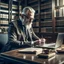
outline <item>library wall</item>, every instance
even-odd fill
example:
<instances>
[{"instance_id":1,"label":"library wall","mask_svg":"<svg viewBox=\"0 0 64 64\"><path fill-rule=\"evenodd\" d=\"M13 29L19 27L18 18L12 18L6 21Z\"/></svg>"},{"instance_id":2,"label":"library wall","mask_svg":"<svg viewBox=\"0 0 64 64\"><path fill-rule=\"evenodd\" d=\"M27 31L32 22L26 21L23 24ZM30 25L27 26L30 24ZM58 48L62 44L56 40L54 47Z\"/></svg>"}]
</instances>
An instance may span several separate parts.
<instances>
[{"instance_id":1,"label":"library wall","mask_svg":"<svg viewBox=\"0 0 64 64\"><path fill-rule=\"evenodd\" d=\"M55 7L54 14L56 26L55 29L56 27L56 32L64 32L64 0L55 0Z\"/></svg>"},{"instance_id":2,"label":"library wall","mask_svg":"<svg viewBox=\"0 0 64 64\"><path fill-rule=\"evenodd\" d=\"M39 36L40 36L40 32L39 34L40 30L40 23L39 14L39 10L41 10L37 7L39 7L39 1L37 0L28 0L27 2L27 6L29 6L33 8L34 8L35 12L36 10L35 17L33 23L33 28L35 33Z\"/></svg>"},{"instance_id":3,"label":"library wall","mask_svg":"<svg viewBox=\"0 0 64 64\"><path fill-rule=\"evenodd\" d=\"M40 15L41 13L41 19L40 23L41 29L41 33L44 32L52 32L53 30L52 26L53 28L52 23L52 0L41 0L41 10L40 8L41 12Z\"/></svg>"},{"instance_id":4,"label":"library wall","mask_svg":"<svg viewBox=\"0 0 64 64\"><path fill-rule=\"evenodd\" d=\"M6 32L8 27L7 28L8 24L8 2L2 1L0 0L0 32ZM4 4L4 2L5 2L5 3Z\"/></svg>"},{"instance_id":5,"label":"library wall","mask_svg":"<svg viewBox=\"0 0 64 64\"><path fill-rule=\"evenodd\" d=\"M35 18L33 22L33 26L34 32L38 35L40 36L38 37L42 37L43 33L53 33L54 31L53 32L54 28L53 30L54 27L52 19L52 12L53 8L52 7L52 2L53 4L52 0L31 0L33 1L30 0L28 1L27 2L27 6L30 6L35 9L36 13L35 14Z\"/></svg>"},{"instance_id":6,"label":"library wall","mask_svg":"<svg viewBox=\"0 0 64 64\"><path fill-rule=\"evenodd\" d=\"M8 29L9 22L16 20L14 18L17 13L19 16L19 9L20 11L22 7L20 6L22 5L20 5L18 0L10 0L4 1L6 0L0 0L0 33L7 33Z\"/></svg>"},{"instance_id":7,"label":"library wall","mask_svg":"<svg viewBox=\"0 0 64 64\"><path fill-rule=\"evenodd\" d=\"M45 33L55 33L64 32L63 28L64 30L64 0L31 0L33 1L30 0L28 1L27 2L27 6L30 6L34 8L36 12L35 17L35 19L33 23L34 31L38 33L39 31L40 34Z\"/></svg>"},{"instance_id":8,"label":"library wall","mask_svg":"<svg viewBox=\"0 0 64 64\"><path fill-rule=\"evenodd\" d=\"M53 33L64 32L64 0L22 0L22 4L21 2L20 4L21 1L19 0L20 1L16 0L7 0L7 2L4 0L0 0L0 32L3 32L1 31L6 32L7 31L9 22L12 21L14 21L14 17L17 13L19 15L21 12L22 7L29 6L33 7L35 9L36 13L35 14L35 18L33 24L33 26L35 33L39 35L43 33Z\"/></svg>"}]
</instances>

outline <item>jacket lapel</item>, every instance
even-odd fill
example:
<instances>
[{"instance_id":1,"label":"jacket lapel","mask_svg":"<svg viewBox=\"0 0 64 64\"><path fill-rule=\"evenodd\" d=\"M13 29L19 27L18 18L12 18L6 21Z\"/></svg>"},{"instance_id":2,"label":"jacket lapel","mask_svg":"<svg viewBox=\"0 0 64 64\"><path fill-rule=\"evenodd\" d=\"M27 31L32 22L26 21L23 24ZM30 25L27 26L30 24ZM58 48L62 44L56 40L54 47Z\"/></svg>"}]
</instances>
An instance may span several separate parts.
<instances>
[{"instance_id":1,"label":"jacket lapel","mask_svg":"<svg viewBox=\"0 0 64 64\"><path fill-rule=\"evenodd\" d=\"M19 38L20 40L22 35L23 39L24 40L25 40L25 36L23 32L23 30L22 21L18 20L12 23L15 25L15 26L17 30L17 33L19 34Z\"/></svg>"}]
</instances>

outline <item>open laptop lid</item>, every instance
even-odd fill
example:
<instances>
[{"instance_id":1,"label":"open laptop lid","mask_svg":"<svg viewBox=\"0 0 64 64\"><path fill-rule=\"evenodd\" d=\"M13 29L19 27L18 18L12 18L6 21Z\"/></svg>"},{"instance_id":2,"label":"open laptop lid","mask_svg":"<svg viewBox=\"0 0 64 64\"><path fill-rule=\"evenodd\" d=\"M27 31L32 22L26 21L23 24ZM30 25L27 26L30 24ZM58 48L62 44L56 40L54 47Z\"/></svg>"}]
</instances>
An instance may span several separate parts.
<instances>
[{"instance_id":1,"label":"open laptop lid","mask_svg":"<svg viewBox=\"0 0 64 64\"><path fill-rule=\"evenodd\" d=\"M45 46L43 45L39 45L35 47L45 48L54 49L55 49L59 47L60 47L63 42L63 35L64 33L58 33L56 40L56 42L51 42L47 44ZM53 45L52 46L52 44L53 44ZM49 45L50 45L50 46L49 47Z\"/></svg>"},{"instance_id":2,"label":"open laptop lid","mask_svg":"<svg viewBox=\"0 0 64 64\"><path fill-rule=\"evenodd\" d=\"M61 47L62 43L63 43L63 39L64 33L58 33L58 36L56 42L55 48Z\"/></svg>"}]
</instances>

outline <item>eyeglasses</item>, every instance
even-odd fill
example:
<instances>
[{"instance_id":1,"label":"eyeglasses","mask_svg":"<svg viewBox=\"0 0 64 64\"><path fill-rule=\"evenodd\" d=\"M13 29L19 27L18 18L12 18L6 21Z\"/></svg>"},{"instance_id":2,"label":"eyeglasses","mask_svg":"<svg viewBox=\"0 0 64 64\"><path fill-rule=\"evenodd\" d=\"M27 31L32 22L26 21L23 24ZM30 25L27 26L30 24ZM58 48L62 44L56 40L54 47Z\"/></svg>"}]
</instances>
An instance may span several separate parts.
<instances>
[{"instance_id":1,"label":"eyeglasses","mask_svg":"<svg viewBox=\"0 0 64 64\"><path fill-rule=\"evenodd\" d=\"M26 15L24 15L27 19L34 20L34 18L31 18Z\"/></svg>"}]
</instances>

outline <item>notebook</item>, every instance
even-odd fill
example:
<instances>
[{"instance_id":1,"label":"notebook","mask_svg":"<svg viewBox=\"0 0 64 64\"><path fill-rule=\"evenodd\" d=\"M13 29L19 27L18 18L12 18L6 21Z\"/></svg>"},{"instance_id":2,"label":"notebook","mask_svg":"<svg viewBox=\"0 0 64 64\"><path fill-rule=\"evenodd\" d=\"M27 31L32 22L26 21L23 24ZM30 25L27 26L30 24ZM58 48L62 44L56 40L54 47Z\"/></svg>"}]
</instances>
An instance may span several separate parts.
<instances>
[{"instance_id":1,"label":"notebook","mask_svg":"<svg viewBox=\"0 0 64 64\"><path fill-rule=\"evenodd\" d=\"M55 56L55 52L49 52L51 53L46 54L48 53L44 53L38 54L39 59L40 58L47 58L45 59L50 58L54 56Z\"/></svg>"},{"instance_id":2,"label":"notebook","mask_svg":"<svg viewBox=\"0 0 64 64\"><path fill-rule=\"evenodd\" d=\"M58 33L57 37L56 42L51 43L53 42L51 42L48 44L45 43L44 45L37 45L34 47L46 48L55 49L61 46L63 42L63 39L64 33Z\"/></svg>"},{"instance_id":3,"label":"notebook","mask_svg":"<svg viewBox=\"0 0 64 64\"><path fill-rule=\"evenodd\" d=\"M19 53L30 54L37 54L35 55L42 53L42 48L36 48L30 47L32 48L28 48L20 49L18 51Z\"/></svg>"}]
</instances>

